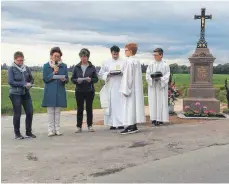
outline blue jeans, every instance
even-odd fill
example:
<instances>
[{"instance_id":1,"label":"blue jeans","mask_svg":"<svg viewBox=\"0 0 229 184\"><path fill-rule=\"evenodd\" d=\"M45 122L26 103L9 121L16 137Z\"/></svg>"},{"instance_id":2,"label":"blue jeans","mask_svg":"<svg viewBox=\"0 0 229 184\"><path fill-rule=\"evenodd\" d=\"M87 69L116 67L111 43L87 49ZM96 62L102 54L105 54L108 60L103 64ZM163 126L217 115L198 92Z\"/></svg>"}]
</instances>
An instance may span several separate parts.
<instances>
[{"instance_id":1,"label":"blue jeans","mask_svg":"<svg viewBox=\"0 0 229 184\"><path fill-rule=\"evenodd\" d=\"M23 106L26 116L26 121L25 119L26 127L26 133L31 133L32 131L31 126L32 128L33 111L33 107L31 98L30 93L25 93L27 94L21 95L10 94L9 99L10 97L13 107L13 112L14 112L13 116L13 120L14 130L15 135L19 135L20 133L20 123L21 111L21 107Z\"/></svg>"}]
</instances>

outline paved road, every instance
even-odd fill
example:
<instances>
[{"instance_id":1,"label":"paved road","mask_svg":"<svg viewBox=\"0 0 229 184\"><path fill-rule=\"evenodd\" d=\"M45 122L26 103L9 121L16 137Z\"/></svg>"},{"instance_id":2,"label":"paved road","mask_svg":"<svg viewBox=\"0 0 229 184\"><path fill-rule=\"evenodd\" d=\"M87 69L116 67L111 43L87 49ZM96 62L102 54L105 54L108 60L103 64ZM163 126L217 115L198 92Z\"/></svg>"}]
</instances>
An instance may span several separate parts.
<instances>
[{"instance_id":1,"label":"paved road","mask_svg":"<svg viewBox=\"0 0 229 184\"><path fill-rule=\"evenodd\" d=\"M148 183L157 182L157 183L161 182L168 183L172 182L177 183L181 182L185 183L189 182L190 183L214 183L212 182L221 183L229 183L229 144L225 145L221 145L209 147L194 151L170 157L143 165L138 166L126 169L120 172L110 175L89 180L86 182L107 183L111 182L118 183L120 182L125 183L142 183L146 182Z\"/></svg>"},{"instance_id":2,"label":"paved road","mask_svg":"<svg viewBox=\"0 0 229 184\"><path fill-rule=\"evenodd\" d=\"M61 129L65 135L58 137L47 137L47 114L38 114L34 116L33 126L34 132L37 136L37 139L14 140L12 130L12 117L8 116L1 118L1 139L2 169L1 174L2 182L23 182L40 182L44 183L49 182L86 182L95 179L99 179L106 176L111 176L126 170L137 168L149 163L155 163L165 160L164 164L168 162L171 164L170 168L173 168L172 161L165 161L167 159L196 150L200 150L215 144L229 144L229 124L228 120L214 121L210 121L202 123L182 124L173 125L156 128L143 125L139 126L140 130L137 134L123 136L119 134L119 131L109 131L108 127L100 126L95 126L96 132L92 133L88 133L85 128L82 134L74 134L75 129L76 115L69 112L61 114ZM24 134L24 116L22 116L21 130ZM220 163L222 162L223 154L216 156ZM169 170L164 166L165 172L169 172ZM96 114L95 119L100 119ZM177 162L178 168L181 162ZM228 149L224 151L228 154ZM216 161L212 163L216 166Z\"/></svg>"}]
</instances>

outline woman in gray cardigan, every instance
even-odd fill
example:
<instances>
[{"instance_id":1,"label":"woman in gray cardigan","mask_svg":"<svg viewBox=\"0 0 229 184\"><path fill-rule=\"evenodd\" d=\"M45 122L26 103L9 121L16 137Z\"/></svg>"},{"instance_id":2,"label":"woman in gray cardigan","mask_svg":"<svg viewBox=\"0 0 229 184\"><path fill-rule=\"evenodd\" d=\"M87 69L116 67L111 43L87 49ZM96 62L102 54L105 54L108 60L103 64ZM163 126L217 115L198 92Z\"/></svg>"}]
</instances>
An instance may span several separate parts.
<instances>
[{"instance_id":1,"label":"woman in gray cardigan","mask_svg":"<svg viewBox=\"0 0 229 184\"><path fill-rule=\"evenodd\" d=\"M20 124L21 110L21 106L23 106L26 116L26 121L25 119L26 127L26 137L36 138L36 137L33 133L32 135L32 130L33 108L31 97L29 91L33 84L34 80L30 71L28 67L23 64L24 62L24 56L22 52L19 51L14 53L14 61L8 70L8 83L10 86L9 97L12 103L13 107L13 123L14 127L15 139L24 139L20 132Z\"/></svg>"}]
</instances>

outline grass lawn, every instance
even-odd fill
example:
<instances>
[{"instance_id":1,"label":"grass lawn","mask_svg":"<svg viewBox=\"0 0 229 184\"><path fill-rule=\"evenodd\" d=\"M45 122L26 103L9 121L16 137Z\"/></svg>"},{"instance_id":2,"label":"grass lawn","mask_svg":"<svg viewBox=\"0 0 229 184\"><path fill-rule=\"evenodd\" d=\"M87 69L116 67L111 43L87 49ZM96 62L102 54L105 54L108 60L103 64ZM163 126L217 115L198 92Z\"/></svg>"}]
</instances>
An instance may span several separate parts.
<instances>
[{"instance_id":1,"label":"grass lawn","mask_svg":"<svg viewBox=\"0 0 229 184\"><path fill-rule=\"evenodd\" d=\"M190 75L188 74L174 74L173 79L176 83L177 88L178 86L183 92L185 88L186 90L188 86L190 81ZM223 88L225 79L228 79L229 81L229 74L214 74L213 77L213 83L216 88ZM42 79L42 72L33 72L33 77L34 75L35 82L34 82L36 87L44 87L44 83ZM8 85L7 80L7 71L3 70L1 72L1 81L3 85ZM104 82L100 80L99 81L99 82L95 84L95 89L98 93L99 92L104 84ZM144 94L147 95L147 84L145 78L145 74L143 74L143 84ZM70 81L69 82L66 86L66 89L73 90L75 89L75 85ZM72 74L70 71L69 73L69 77L70 79ZM185 97L185 94L184 95Z\"/></svg>"},{"instance_id":2,"label":"grass lawn","mask_svg":"<svg viewBox=\"0 0 229 184\"><path fill-rule=\"evenodd\" d=\"M9 96L9 87L7 86L2 86L1 89L1 100L2 98L1 105L1 113L3 114L12 115L13 113L12 104L8 96ZM43 90L41 89L31 89L31 95L33 104L34 112L35 113L42 113L46 112L46 108L41 107L43 94ZM75 110L76 108L76 102L75 98L74 93L70 92L67 92L67 104L68 104L67 108L61 109L64 110ZM100 108L100 104L99 97L97 94L94 99L93 108L96 109Z\"/></svg>"},{"instance_id":3,"label":"grass lawn","mask_svg":"<svg viewBox=\"0 0 229 184\"><path fill-rule=\"evenodd\" d=\"M220 74L217 74L213 75L213 82L214 86L217 90L216 96L219 101L226 103L226 93L224 89L224 83L225 79L229 79L229 73L228 75ZM183 93L182 97L185 97L187 94L187 89L189 85L190 78L190 74L174 74L173 79L175 81L177 88L181 89L182 93ZM37 113L46 112L46 108L41 107L43 92L41 89L31 89L32 101L33 99L34 112ZM2 114L12 114L12 105L10 100L8 96L9 87L5 86L1 86L2 93L1 91L2 102L1 106ZM72 110L76 109L76 104L74 94L75 93L67 92L67 96L68 106L67 108L62 110ZM42 78L42 73L40 72L34 72L33 75L35 79L35 86L38 87L44 87L44 84ZM4 85L8 85L7 80L7 71L2 70L1 72L1 76L2 84ZM99 97L100 96L96 95L93 106L94 110L100 108L100 104ZM148 86L145 79L145 74L143 74L143 83L144 95L147 96L147 90ZM99 80L99 82L95 84L96 93L97 91L98 93L104 84L104 82L103 81ZM76 85L72 85L71 81L66 85L66 89L74 90ZM145 100L145 105L148 105L148 101L146 97ZM69 73L69 78L71 77L71 73Z\"/></svg>"},{"instance_id":4,"label":"grass lawn","mask_svg":"<svg viewBox=\"0 0 229 184\"><path fill-rule=\"evenodd\" d=\"M8 96L9 96L9 87L7 86L2 86L1 89L1 97L2 101L1 106L1 114L8 115L12 115L13 113L12 104ZM31 89L31 95L33 104L34 112L35 113L42 113L46 112L46 108L41 107L42 102L43 90L41 89ZM71 110L75 110L76 108L76 102L75 97L73 92L67 92L67 108L61 109L64 111ZM95 109L99 109L101 108L100 103L99 95L95 95L95 98L93 104L93 108ZM145 105L149 104L148 103L147 98L145 98ZM24 114L24 111L23 112Z\"/></svg>"}]
</instances>

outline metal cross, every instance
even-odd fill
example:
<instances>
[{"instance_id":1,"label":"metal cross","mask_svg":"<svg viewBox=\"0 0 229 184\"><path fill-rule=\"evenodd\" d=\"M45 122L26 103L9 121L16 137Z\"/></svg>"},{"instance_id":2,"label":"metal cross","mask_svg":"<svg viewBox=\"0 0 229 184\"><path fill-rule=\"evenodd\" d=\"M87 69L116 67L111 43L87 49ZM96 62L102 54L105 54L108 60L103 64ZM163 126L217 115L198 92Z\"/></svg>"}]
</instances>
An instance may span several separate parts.
<instances>
[{"instance_id":1,"label":"metal cross","mask_svg":"<svg viewBox=\"0 0 229 184\"><path fill-rule=\"evenodd\" d=\"M207 42L205 40L205 19L212 19L212 15L205 15L205 10L207 9L203 8L201 10L201 15L196 15L195 14L194 19L201 19L201 27L200 38L197 44L197 48L207 48Z\"/></svg>"}]
</instances>

